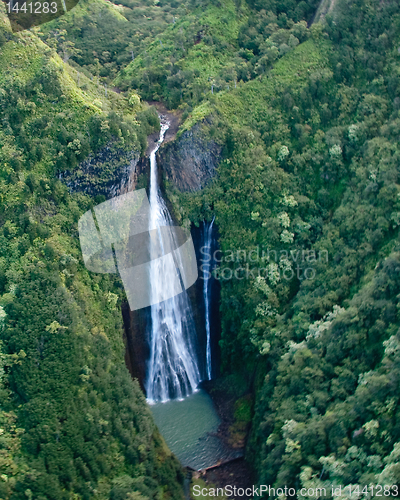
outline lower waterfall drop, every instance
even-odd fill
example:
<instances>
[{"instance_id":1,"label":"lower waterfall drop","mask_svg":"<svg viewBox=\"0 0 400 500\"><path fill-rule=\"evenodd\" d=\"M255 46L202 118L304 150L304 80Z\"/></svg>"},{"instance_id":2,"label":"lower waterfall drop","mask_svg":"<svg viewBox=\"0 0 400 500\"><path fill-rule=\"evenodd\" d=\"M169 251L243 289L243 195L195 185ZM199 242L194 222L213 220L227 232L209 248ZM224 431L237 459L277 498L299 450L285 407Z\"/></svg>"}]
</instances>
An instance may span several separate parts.
<instances>
[{"instance_id":1,"label":"lower waterfall drop","mask_svg":"<svg viewBox=\"0 0 400 500\"><path fill-rule=\"evenodd\" d=\"M195 391L201 380L197 357L195 337L195 328L190 304L186 291L183 292L164 301L151 306L151 322L149 332L150 356L148 363L145 387L148 401L152 403L159 401L164 402L174 398L181 399ZM173 222L171 217L159 190L156 157L156 153L163 141L170 124L161 117L161 128L159 140L155 148L150 155L150 230L165 226L171 226L170 238L174 239ZM171 260L153 257L150 264L150 285L152 295L159 296L159 289L165 290L174 285L173 277L176 273L175 265ZM150 241L150 256L154 256L153 248ZM159 230L159 239L161 235Z\"/></svg>"}]
</instances>

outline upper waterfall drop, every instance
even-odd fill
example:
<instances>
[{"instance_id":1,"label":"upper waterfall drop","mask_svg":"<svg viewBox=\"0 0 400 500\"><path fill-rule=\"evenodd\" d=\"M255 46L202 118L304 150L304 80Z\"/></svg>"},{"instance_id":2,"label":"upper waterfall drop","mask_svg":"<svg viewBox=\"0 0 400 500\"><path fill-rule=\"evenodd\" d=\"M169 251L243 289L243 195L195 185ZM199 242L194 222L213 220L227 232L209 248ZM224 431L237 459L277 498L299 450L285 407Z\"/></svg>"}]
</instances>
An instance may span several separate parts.
<instances>
[{"instance_id":1,"label":"upper waterfall drop","mask_svg":"<svg viewBox=\"0 0 400 500\"><path fill-rule=\"evenodd\" d=\"M195 338L195 328L190 304L186 291L174 296L173 290L177 269L173 259L162 258L168 254L164 253L160 259L155 248L164 248L160 230L157 234L159 239L157 243L150 241L150 253L151 261L149 271L151 296L160 297L160 290L166 290L171 289L170 298L151 306L151 321L149 331L150 357L148 362L145 386L148 401L153 402L185 397L195 391L201 379L198 363ZM150 215L149 230L167 226L172 228L168 236L176 245L172 219L159 190L156 154L164 139L170 123L161 117L161 128L158 143L150 155Z\"/></svg>"}]
</instances>

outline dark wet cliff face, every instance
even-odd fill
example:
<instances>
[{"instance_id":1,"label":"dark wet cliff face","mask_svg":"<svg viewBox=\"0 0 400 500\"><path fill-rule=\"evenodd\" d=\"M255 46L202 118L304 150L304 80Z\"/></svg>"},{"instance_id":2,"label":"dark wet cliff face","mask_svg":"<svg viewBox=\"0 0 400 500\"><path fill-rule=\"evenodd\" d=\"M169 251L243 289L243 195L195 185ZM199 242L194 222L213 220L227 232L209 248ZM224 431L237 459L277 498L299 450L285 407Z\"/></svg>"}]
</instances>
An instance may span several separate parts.
<instances>
[{"instance_id":1,"label":"dark wet cliff face","mask_svg":"<svg viewBox=\"0 0 400 500\"><path fill-rule=\"evenodd\" d=\"M178 138L163 145L157 154L158 171L160 176L159 183L162 190L162 177L168 179L181 191L196 191L202 189L214 176L221 157L222 146L211 139L205 130L207 125L198 124L189 131L184 133ZM143 389L146 373L146 366L149 354L148 335L149 310L130 311L127 303L122 309L125 326L126 362L133 377L138 379ZM206 349L205 312L200 248L203 244L202 239L202 225L198 228L192 227L192 234L199 270L199 277L195 284L187 290L192 307L195 329L193 333L197 338L199 362L199 367L204 378L206 377L205 353ZM211 284L211 293L210 316L213 358L213 373L217 375L219 364L219 348L218 343L220 336L219 300L220 290L219 282L213 280ZM148 173L149 158L143 158L138 166L141 172ZM149 151L153 145L155 137L149 137Z\"/></svg>"},{"instance_id":2,"label":"dark wet cliff face","mask_svg":"<svg viewBox=\"0 0 400 500\"><path fill-rule=\"evenodd\" d=\"M124 303L122 308L125 330L125 339L126 351L125 358L127 366L133 378L137 378L143 390L146 374L146 368L150 351L148 341L149 324L151 320L150 307L134 311L130 311L128 304ZM191 303L195 330L193 334L196 338L198 361L202 378L206 379L206 339L205 316L205 307L203 291L202 255L200 250L203 244L203 228L200 224L200 228L192 228L192 236L195 247L199 276L195 284L187 290L188 296ZM219 308L220 286L218 280L212 279L210 285L210 317L213 373L214 378L218 373L220 362L220 355L218 343L220 339L220 321ZM216 248L215 243L212 248L212 253Z\"/></svg>"},{"instance_id":3,"label":"dark wet cliff face","mask_svg":"<svg viewBox=\"0 0 400 500\"><path fill-rule=\"evenodd\" d=\"M199 123L194 126L191 130L185 132L176 140L168 143L161 147L157 155L157 162L164 174L166 179L170 181L182 192L193 191L197 191L205 187L210 180L215 176L216 169L221 157L222 146L210 138L207 133L203 124Z\"/></svg>"},{"instance_id":4,"label":"dark wet cliff face","mask_svg":"<svg viewBox=\"0 0 400 500\"><path fill-rule=\"evenodd\" d=\"M59 172L59 179L66 184L71 192L83 192L92 196L103 195L106 200L135 189L138 175L145 171L148 162L146 158L140 157L139 151L125 151L110 144L104 147L95 154L91 154L89 157L79 164L78 168L71 171Z\"/></svg>"},{"instance_id":5,"label":"dark wet cliff face","mask_svg":"<svg viewBox=\"0 0 400 500\"><path fill-rule=\"evenodd\" d=\"M171 140L160 149L157 160L160 178L159 183L162 190L162 178L167 178L181 191L196 191L204 187L214 176L221 154L222 146L210 139L202 124L198 124L190 131L183 133L177 140ZM107 146L81 163L75 172L64 172L59 176L67 185L71 191L81 191L93 196L102 195L108 199L136 188L138 175L143 174L149 176L149 157L140 158L137 152L127 152ZM138 379L143 390L146 376L146 367L149 356L148 327L151 320L150 308L130 312L128 304L124 302L122 309L125 330L124 339L126 348L125 360L132 377ZM187 291L191 302L195 328L194 334L197 338L199 366L204 379L206 374L205 352L206 348L205 311L202 274L199 250L202 244L202 226L193 229L192 233L199 269L199 280ZM219 283L214 280L212 284L210 312L213 359L213 371L215 375L219 364ZM157 134L148 138L149 150L153 149Z\"/></svg>"},{"instance_id":6,"label":"dark wet cliff face","mask_svg":"<svg viewBox=\"0 0 400 500\"><path fill-rule=\"evenodd\" d=\"M125 354L125 361L130 373L132 377L138 379L142 389L144 392L144 385L146 374L146 364L150 352L147 337L147 325L151 318L150 313L150 308L146 308L139 310L131 311L127 302L122 304L122 312L125 332L124 341L126 349Z\"/></svg>"}]
</instances>

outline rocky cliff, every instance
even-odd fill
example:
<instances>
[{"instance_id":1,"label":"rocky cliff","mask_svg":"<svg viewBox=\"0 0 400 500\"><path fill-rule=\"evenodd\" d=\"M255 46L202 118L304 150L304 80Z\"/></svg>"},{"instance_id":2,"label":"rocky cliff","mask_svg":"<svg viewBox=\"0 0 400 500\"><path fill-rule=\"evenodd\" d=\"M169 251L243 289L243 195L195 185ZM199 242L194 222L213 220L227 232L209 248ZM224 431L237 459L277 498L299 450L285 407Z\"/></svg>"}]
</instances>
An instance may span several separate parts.
<instances>
[{"instance_id":1,"label":"rocky cliff","mask_svg":"<svg viewBox=\"0 0 400 500\"><path fill-rule=\"evenodd\" d=\"M166 179L172 182L182 192L201 190L214 176L221 156L222 146L215 141L207 134L205 125L201 123L195 125L192 129L183 133L175 141L167 143L159 149L157 156L157 161L164 174Z\"/></svg>"},{"instance_id":2,"label":"rocky cliff","mask_svg":"<svg viewBox=\"0 0 400 500\"><path fill-rule=\"evenodd\" d=\"M159 166L160 184L162 186L162 177L170 180L180 191L196 191L202 188L214 177L223 147L209 137L206 128L207 124L197 124L189 131L184 132L180 137L175 138L179 124L175 116L170 117L168 112L161 110L162 114L166 114L173 120L169 140L159 151L157 162ZM69 188L71 192L80 191L92 195L103 195L108 199L136 188L137 175L149 173L149 156L140 157L137 151L126 151L107 145L96 154L90 156L72 172L67 171L60 174L60 178ZM125 329L125 360L132 377L138 379L143 390L145 381L146 365L149 354L146 330L146 325L149 321L149 308L138 311L130 311L128 304L124 303L121 308ZM198 280L197 284L188 291L193 308L193 312L200 352L205 352L204 323L204 307L202 293L202 281ZM158 132L148 137L147 156L158 139ZM201 241L200 231L195 231L194 238L197 254ZM219 312L213 310L211 314L215 315ZM214 333L214 338L218 338L218 333ZM205 365L201 370L205 372ZM204 360L199 364L204 365ZM201 358L205 356L199 353Z\"/></svg>"},{"instance_id":3,"label":"rocky cliff","mask_svg":"<svg viewBox=\"0 0 400 500\"><path fill-rule=\"evenodd\" d=\"M111 198L135 188L137 176L146 162L141 158L139 151L125 151L110 144L101 149L98 153L92 154L85 160L79 164L78 168L73 171L66 171L59 174L59 179L67 185L71 192L84 192L92 196L103 195L107 198Z\"/></svg>"},{"instance_id":4,"label":"rocky cliff","mask_svg":"<svg viewBox=\"0 0 400 500\"><path fill-rule=\"evenodd\" d=\"M198 124L174 140L171 136L168 142L160 148L157 157L158 170L160 175L159 183L162 189L162 177L168 179L181 191L196 191L202 189L215 175L217 166L221 156L222 146L210 138L206 130L207 124ZM125 341L127 349L126 354L126 362L133 377L138 379L143 389L147 361L149 353L146 332L146 325L149 320L149 310L130 311L126 303L123 308L123 314L126 334ZM189 297L192 304L192 309L198 340L200 363L200 369L205 374L205 331L204 318L203 283L200 278L195 285L188 290ZM213 295L214 301L211 312L214 318L213 324L219 325L218 299L219 295L219 283L213 283ZM198 259L201 243L201 229L195 229L192 234ZM149 168L148 157L144 157L137 168L143 173ZM219 326L216 331L212 331L215 346L213 350L217 357L219 333ZM155 135L148 138L149 147L148 147L147 155L154 146L154 141L158 139ZM169 115L164 109L161 113L171 119ZM171 134L175 135L176 130L171 130Z\"/></svg>"}]
</instances>

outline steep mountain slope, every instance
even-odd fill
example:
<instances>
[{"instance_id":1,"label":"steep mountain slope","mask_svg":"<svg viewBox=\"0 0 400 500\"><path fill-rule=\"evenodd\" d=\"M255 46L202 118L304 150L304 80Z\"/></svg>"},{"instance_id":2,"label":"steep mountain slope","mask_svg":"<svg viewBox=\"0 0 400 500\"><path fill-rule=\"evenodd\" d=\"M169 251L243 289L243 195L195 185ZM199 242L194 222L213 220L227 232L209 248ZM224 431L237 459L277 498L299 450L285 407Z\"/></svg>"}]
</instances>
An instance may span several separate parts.
<instances>
[{"instance_id":1,"label":"steep mountain slope","mask_svg":"<svg viewBox=\"0 0 400 500\"><path fill-rule=\"evenodd\" d=\"M325 25L315 25L304 34L311 38L282 56L271 71L256 79L210 96L190 113L181 130L190 130L193 124L200 124L206 142L211 137L224 147L215 181L201 193L181 195L170 185L170 198L175 200L182 220L200 221L215 214L220 234L222 258L216 271L221 283L222 338L220 343L225 374L242 373L255 393L254 415L247 457L257 468L260 483L295 488L353 484L362 487L370 483L397 484L399 480L398 455L399 432L398 367L398 269L399 151L398 147L399 73L399 6L394 2L359 2L337 2L333 18L327 15Z\"/></svg>"},{"instance_id":2,"label":"steep mountain slope","mask_svg":"<svg viewBox=\"0 0 400 500\"><path fill-rule=\"evenodd\" d=\"M256 470L259 482L277 487L326 487L329 497L332 485L399 484L399 382L399 207L400 11L396 0L338 0L323 24L312 24L319 2L283 0L185 2L179 14L133 38L135 61L129 62L131 47L125 43L109 51L105 48L111 35L106 26L118 26L119 40L132 28L110 6L82 4L81 10L42 28L40 37L63 53L68 38L71 58L85 66L88 78L79 75L29 33L6 44L1 81L8 99L3 99L2 166L2 314L6 373L3 379L13 393L4 414L7 461L17 480L5 483L4 496L45 496L56 490L55 498L69 498L67 490L89 498L129 498L129 492L152 497L162 485L165 496L179 494L179 469L161 448L136 384L130 382L121 360L120 316L114 305L120 291L114 280L90 276L79 263L75 221L93 202L83 194L70 195L53 177L72 163L72 170L92 151L112 140L135 150L143 149L143 132L156 125L150 111L143 111L141 125L120 115L127 108L125 97L99 88L93 75L114 80L122 91L137 91L143 98L159 100L183 111L183 122L173 148L187 148L192 134L201 155L201 142L213 145L216 178L201 192L181 194L170 181L165 184L177 219L188 225L216 216L222 260L215 272L221 283L222 373L227 386L253 395L251 430L246 457ZM98 62L89 60L97 42L105 54ZM171 1L145 9L179 9ZM95 42L94 28L104 31L104 40ZM114 383L122 378L124 390L115 394ZM88 26L89 12L95 13L95 27ZM31 43L38 47L31 56L24 58ZM15 429L15 411L25 434ZM136 429L125 430L132 420ZM130 105L139 103L134 94ZM77 88L83 81L87 91Z\"/></svg>"},{"instance_id":3,"label":"steep mountain slope","mask_svg":"<svg viewBox=\"0 0 400 500\"><path fill-rule=\"evenodd\" d=\"M79 64L82 69L110 84L119 70L129 64L132 59L147 48L153 41L155 37L178 19L186 14L186 2L165 1L159 2L128 0L112 3L105 0L82 0L71 12L55 21L43 25L38 33L41 38L51 45L56 46L60 52L64 52L62 47L66 44L74 44L73 50L68 53L71 61Z\"/></svg>"},{"instance_id":4,"label":"steep mountain slope","mask_svg":"<svg viewBox=\"0 0 400 500\"><path fill-rule=\"evenodd\" d=\"M31 33L11 34L1 11L0 102L2 126L0 134L0 291L1 377L0 497L4 499L137 498L182 498L181 469L160 438L138 383L132 380L124 364L123 326L120 310L120 298L123 294L119 281L114 276L89 274L82 263L77 230L77 220L95 202L83 192L72 196L56 176L66 165L72 172L89 153L101 149L105 144L140 152L141 146L138 136L145 136L151 129L152 114L135 101L141 122L136 121L127 101L122 96L102 90L81 75L78 87L76 72L64 64L57 54Z\"/></svg>"},{"instance_id":5,"label":"steep mountain slope","mask_svg":"<svg viewBox=\"0 0 400 500\"><path fill-rule=\"evenodd\" d=\"M295 11L290 19L284 12L286 6L284 3L273 12L273 2L262 6L259 12L244 1L223 0L214 2L194 2L193 11L167 29L138 57L120 72L115 81L122 88L132 87L138 90L145 99L161 99L173 108L179 107L189 113L193 106L218 92L236 88L238 82L245 82L265 73L274 62L307 38L307 21L312 1L304 3L308 15Z\"/></svg>"},{"instance_id":6,"label":"steep mountain slope","mask_svg":"<svg viewBox=\"0 0 400 500\"><path fill-rule=\"evenodd\" d=\"M206 3L206 7L199 7L169 27L153 42L126 68L121 71L116 80L116 84L124 89L128 86L138 89L143 97L150 100L156 100L161 99L167 102L169 106L175 108L183 102L199 102L205 90L209 90L213 84L216 88L218 84L215 79L224 71L229 78L228 82L234 79L234 63L239 27L246 19L248 11L244 3L238 10L233 0L224 0L221 4L215 5L211 2Z\"/></svg>"}]
</instances>

